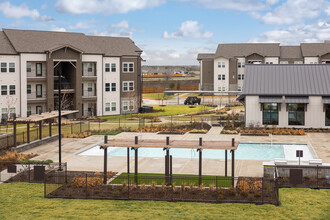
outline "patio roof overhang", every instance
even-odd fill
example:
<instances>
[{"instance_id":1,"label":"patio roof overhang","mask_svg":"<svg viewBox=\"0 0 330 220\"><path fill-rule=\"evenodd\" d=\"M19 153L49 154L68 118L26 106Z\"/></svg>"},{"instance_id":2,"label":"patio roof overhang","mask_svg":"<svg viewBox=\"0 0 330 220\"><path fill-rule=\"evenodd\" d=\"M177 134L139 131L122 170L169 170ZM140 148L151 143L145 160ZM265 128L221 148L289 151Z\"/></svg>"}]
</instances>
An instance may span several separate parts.
<instances>
[{"instance_id":1,"label":"patio roof overhang","mask_svg":"<svg viewBox=\"0 0 330 220\"><path fill-rule=\"evenodd\" d=\"M22 117L14 119L10 119L7 121L14 122L20 122L24 123L29 122L38 122L44 120L55 118L56 118L59 116L58 111L52 111L50 112L46 112L39 114L34 114L27 117ZM61 111L61 116L63 116L71 114L77 113L80 111L76 110L65 110Z\"/></svg>"},{"instance_id":2,"label":"patio roof overhang","mask_svg":"<svg viewBox=\"0 0 330 220\"><path fill-rule=\"evenodd\" d=\"M101 148L110 147L124 147L147 148L175 148L198 149L204 149L227 150L236 150L239 144L238 140L233 143L231 142L233 141L202 141L201 146L199 140L170 140L168 144L166 144L166 139L162 140L143 139L139 139L137 144L136 145L134 138L133 140L123 139L109 139L108 142L109 143L101 144L100 145Z\"/></svg>"}]
</instances>

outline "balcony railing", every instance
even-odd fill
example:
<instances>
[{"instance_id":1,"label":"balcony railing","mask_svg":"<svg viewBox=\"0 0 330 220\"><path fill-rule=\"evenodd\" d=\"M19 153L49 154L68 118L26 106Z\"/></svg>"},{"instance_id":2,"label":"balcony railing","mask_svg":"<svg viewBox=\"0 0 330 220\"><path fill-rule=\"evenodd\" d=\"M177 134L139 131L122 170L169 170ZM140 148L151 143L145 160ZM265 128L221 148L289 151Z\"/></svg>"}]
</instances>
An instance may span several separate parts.
<instances>
[{"instance_id":1,"label":"balcony railing","mask_svg":"<svg viewBox=\"0 0 330 220\"><path fill-rule=\"evenodd\" d=\"M89 72L86 71L82 73L82 76L85 77L93 77L91 76L95 77L96 76L96 72L95 71Z\"/></svg>"},{"instance_id":2,"label":"balcony railing","mask_svg":"<svg viewBox=\"0 0 330 220\"><path fill-rule=\"evenodd\" d=\"M66 82L61 82L61 89L64 90L70 90L74 89L72 85L70 84L72 83ZM54 90L58 90L59 88L59 86L58 81L55 81L54 84Z\"/></svg>"},{"instance_id":3,"label":"balcony railing","mask_svg":"<svg viewBox=\"0 0 330 220\"><path fill-rule=\"evenodd\" d=\"M41 91L41 93L37 92L39 93L35 92L31 92L30 95L28 92L27 96L27 100L39 100L46 99L47 94L46 91Z\"/></svg>"},{"instance_id":4,"label":"balcony railing","mask_svg":"<svg viewBox=\"0 0 330 220\"><path fill-rule=\"evenodd\" d=\"M97 93L96 95L96 89L92 90L83 90L82 93L82 97L85 98L89 98L96 97Z\"/></svg>"}]
</instances>

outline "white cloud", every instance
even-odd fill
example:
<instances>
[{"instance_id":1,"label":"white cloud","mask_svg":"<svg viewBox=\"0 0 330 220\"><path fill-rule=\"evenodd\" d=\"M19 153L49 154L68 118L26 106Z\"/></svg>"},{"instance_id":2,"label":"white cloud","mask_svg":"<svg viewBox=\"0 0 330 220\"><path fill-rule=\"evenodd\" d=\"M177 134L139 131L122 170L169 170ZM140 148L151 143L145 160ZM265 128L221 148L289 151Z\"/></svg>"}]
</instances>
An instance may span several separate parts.
<instances>
[{"instance_id":1,"label":"white cloud","mask_svg":"<svg viewBox=\"0 0 330 220\"><path fill-rule=\"evenodd\" d=\"M280 1L278 0L266 0L266 4L273 5L278 3Z\"/></svg>"},{"instance_id":2,"label":"white cloud","mask_svg":"<svg viewBox=\"0 0 330 220\"><path fill-rule=\"evenodd\" d=\"M298 25L292 26L286 29L277 29L265 32L261 34L257 37L250 40L250 42L279 42L285 45L297 45L303 42L322 42L325 40L329 40L330 32L330 22L319 22L308 25Z\"/></svg>"},{"instance_id":3,"label":"white cloud","mask_svg":"<svg viewBox=\"0 0 330 220\"><path fill-rule=\"evenodd\" d=\"M284 24L296 24L303 23L305 20L310 19L317 18L330 4L327 0L320 0L311 2L310 0L287 0L287 1L274 9L274 11L266 13L265 15L261 17L261 22L265 24L281 25Z\"/></svg>"},{"instance_id":4,"label":"white cloud","mask_svg":"<svg viewBox=\"0 0 330 220\"><path fill-rule=\"evenodd\" d=\"M9 2L8 1L0 3L0 10L4 15L5 17L9 18L13 18L18 19L24 17L29 17L34 20L50 21L54 19L53 18L49 16L44 15L40 15L39 11L35 9L30 10L28 6L24 4L23 4L19 6L13 5Z\"/></svg>"},{"instance_id":5,"label":"white cloud","mask_svg":"<svg viewBox=\"0 0 330 220\"><path fill-rule=\"evenodd\" d=\"M201 47L197 48L192 48L188 49L185 51L179 51L174 49L162 50L146 49L142 54L143 59L147 60L146 61L145 65L198 65L197 56L198 53L205 53L214 52L214 48L210 48Z\"/></svg>"},{"instance_id":6,"label":"white cloud","mask_svg":"<svg viewBox=\"0 0 330 220\"><path fill-rule=\"evenodd\" d=\"M85 22L78 22L77 24L69 26L68 28L71 29L87 29L91 27Z\"/></svg>"},{"instance_id":7,"label":"white cloud","mask_svg":"<svg viewBox=\"0 0 330 220\"><path fill-rule=\"evenodd\" d=\"M95 14L102 13L107 15L114 14L120 14L142 9L155 7L165 3L167 0L57 0L55 7L57 11L61 13L80 14Z\"/></svg>"},{"instance_id":8,"label":"white cloud","mask_svg":"<svg viewBox=\"0 0 330 220\"><path fill-rule=\"evenodd\" d=\"M204 26L197 23L199 22L195 21L188 20L188 21L183 22L177 31L170 33L169 34L166 30L163 34L163 37L166 38L175 38L177 39L186 37L201 38L209 38L213 36L213 33L208 31L203 31L200 29Z\"/></svg>"},{"instance_id":9,"label":"white cloud","mask_svg":"<svg viewBox=\"0 0 330 220\"><path fill-rule=\"evenodd\" d=\"M99 36L104 36L123 37L127 37L132 38L133 34L133 32L142 32L141 30L137 30L129 26L128 22L125 20L122 21L116 24L113 24L109 25L107 29L103 31L99 31L95 30L90 31L89 34Z\"/></svg>"},{"instance_id":10,"label":"white cloud","mask_svg":"<svg viewBox=\"0 0 330 220\"><path fill-rule=\"evenodd\" d=\"M62 27L53 27L52 29L51 27L51 31L62 32L66 32L66 29Z\"/></svg>"}]
</instances>

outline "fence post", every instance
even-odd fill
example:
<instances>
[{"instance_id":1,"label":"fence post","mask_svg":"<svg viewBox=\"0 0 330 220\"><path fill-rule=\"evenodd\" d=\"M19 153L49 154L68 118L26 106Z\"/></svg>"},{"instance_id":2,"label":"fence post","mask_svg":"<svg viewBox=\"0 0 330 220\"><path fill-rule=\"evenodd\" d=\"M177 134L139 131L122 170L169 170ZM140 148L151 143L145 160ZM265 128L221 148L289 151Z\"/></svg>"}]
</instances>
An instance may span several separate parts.
<instances>
[{"instance_id":1,"label":"fence post","mask_svg":"<svg viewBox=\"0 0 330 220\"><path fill-rule=\"evenodd\" d=\"M73 134L73 124L71 122L71 134Z\"/></svg>"},{"instance_id":2,"label":"fence post","mask_svg":"<svg viewBox=\"0 0 330 220\"><path fill-rule=\"evenodd\" d=\"M81 128L82 124L81 119L80 121L80 134L82 131L82 126Z\"/></svg>"},{"instance_id":3,"label":"fence post","mask_svg":"<svg viewBox=\"0 0 330 220\"><path fill-rule=\"evenodd\" d=\"M24 134L25 132L23 130L23 145L25 143L24 138L25 140L24 136L26 136Z\"/></svg>"},{"instance_id":4,"label":"fence post","mask_svg":"<svg viewBox=\"0 0 330 220\"><path fill-rule=\"evenodd\" d=\"M88 183L87 182L88 178L87 177L87 172L86 175L86 180L85 178L86 182L86 186L85 184L86 192L86 198L87 200L88 192L87 194L88 188Z\"/></svg>"},{"instance_id":5,"label":"fence post","mask_svg":"<svg viewBox=\"0 0 330 220\"><path fill-rule=\"evenodd\" d=\"M88 129L90 132L90 121L88 121Z\"/></svg>"},{"instance_id":6,"label":"fence post","mask_svg":"<svg viewBox=\"0 0 330 220\"><path fill-rule=\"evenodd\" d=\"M262 204L264 204L264 179L262 176Z\"/></svg>"},{"instance_id":7,"label":"fence post","mask_svg":"<svg viewBox=\"0 0 330 220\"><path fill-rule=\"evenodd\" d=\"M99 118L99 131L100 129L100 122L101 120Z\"/></svg>"},{"instance_id":8,"label":"fence post","mask_svg":"<svg viewBox=\"0 0 330 220\"><path fill-rule=\"evenodd\" d=\"M119 120L119 127L118 128L122 127L120 125L120 117L118 118Z\"/></svg>"}]
</instances>

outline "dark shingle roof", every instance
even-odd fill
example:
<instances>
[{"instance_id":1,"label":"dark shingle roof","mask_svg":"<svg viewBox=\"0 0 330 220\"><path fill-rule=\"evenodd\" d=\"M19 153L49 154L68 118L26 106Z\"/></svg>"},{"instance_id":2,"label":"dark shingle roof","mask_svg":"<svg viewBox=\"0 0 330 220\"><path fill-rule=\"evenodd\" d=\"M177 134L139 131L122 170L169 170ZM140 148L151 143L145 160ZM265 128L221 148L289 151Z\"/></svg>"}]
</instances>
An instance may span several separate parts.
<instances>
[{"instance_id":1,"label":"dark shingle roof","mask_svg":"<svg viewBox=\"0 0 330 220\"><path fill-rule=\"evenodd\" d=\"M241 43L239 44L219 44L216 53L215 57L220 57L220 56L229 58L234 57L245 57L250 55L254 53L256 53L265 57L279 57L280 55L280 48L279 43Z\"/></svg>"},{"instance_id":2,"label":"dark shingle roof","mask_svg":"<svg viewBox=\"0 0 330 220\"><path fill-rule=\"evenodd\" d=\"M301 45L302 55L305 57L310 57L321 56L325 54L330 53L330 42L329 44L326 40L324 43L302 43Z\"/></svg>"},{"instance_id":3,"label":"dark shingle roof","mask_svg":"<svg viewBox=\"0 0 330 220\"><path fill-rule=\"evenodd\" d=\"M20 30L8 29L4 29L1 33L6 35L17 52L43 53L52 49L60 47L64 45L71 46L83 52L89 54L103 54L111 56L115 56L130 55L134 56L139 54L135 50L140 50L134 43L131 39L127 38L113 37L109 37L87 36L82 33L63 32L45 31Z\"/></svg>"},{"instance_id":4,"label":"dark shingle roof","mask_svg":"<svg viewBox=\"0 0 330 220\"><path fill-rule=\"evenodd\" d=\"M0 50L1 54L17 54L15 50L10 43L10 42L4 33L0 31Z\"/></svg>"},{"instance_id":5,"label":"dark shingle roof","mask_svg":"<svg viewBox=\"0 0 330 220\"><path fill-rule=\"evenodd\" d=\"M197 57L197 60L208 59L213 59L215 55L214 53L199 53Z\"/></svg>"},{"instance_id":6,"label":"dark shingle roof","mask_svg":"<svg viewBox=\"0 0 330 220\"><path fill-rule=\"evenodd\" d=\"M245 72L245 76L242 95L244 96L249 95L281 95L302 96L315 95L330 96L330 65L322 65L318 64L314 65L305 64L285 65L278 64L276 65L246 65Z\"/></svg>"},{"instance_id":7,"label":"dark shingle roof","mask_svg":"<svg viewBox=\"0 0 330 220\"><path fill-rule=\"evenodd\" d=\"M288 59L289 58L301 59L303 58L302 55L300 46L280 46L280 58Z\"/></svg>"},{"instance_id":8,"label":"dark shingle roof","mask_svg":"<svg viewBox=\"0 0 330 220\"><path fill-rule=\"evenodd\" d=\"M138 48L130 38L118 37L111 37L91 36L87 36L93 43L98 46L104 55L109 56L120 56L124 55L133 56L137 56L143 51L139 48Z\"/></svg>"}]
</instances>

